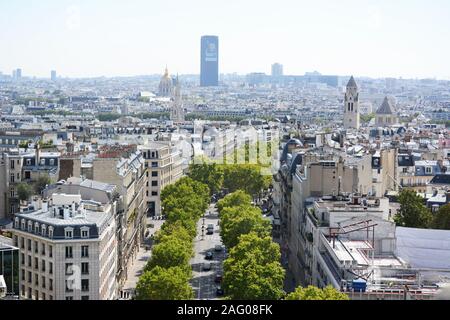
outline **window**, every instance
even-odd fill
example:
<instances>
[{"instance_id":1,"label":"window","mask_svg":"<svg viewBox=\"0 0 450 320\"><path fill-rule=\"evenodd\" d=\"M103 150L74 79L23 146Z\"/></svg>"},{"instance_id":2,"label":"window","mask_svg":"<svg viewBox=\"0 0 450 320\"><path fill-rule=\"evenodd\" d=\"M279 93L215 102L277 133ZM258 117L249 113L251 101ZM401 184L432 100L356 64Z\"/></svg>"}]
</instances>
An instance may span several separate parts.
<instances>
[{"instance_id":1,"label":"window","mask_svg":"<svg viewBox=\"0 0 450 320\"><path fill-rule=\"evenodd\" d=\"M28 283L32 283L32 273L30 272L28 272Z\"/></svg>"},{"instance_id":2,"label":"window","mask_svg":"<svg viewBox=\"0 0 450 320\"><path fill-rule=\"evenodd\" d=\"M426 167L425 173L426 171L427 174L431 174L432 172L432 168L430 167Z\"/></svg>"},{"instance_id":3,"label":"window","mask_svg":"<svg viewBox=\"0 0 450 320\"><path fill-rule=\"evenodd\" d=\"M39 259L35 257L34 266L34 267L37 271L39 268Z\"/></svg>"},{"instance_id":4,"label":"window","mask_svg":"<svg viewBox=\"0 0 450 320\"><path fill-rule=\"evenodd\" d=\"M89 229L88 227L85 227L81 228L81 238L89 238Z\"/></svg>"},{"instance_id":5,"label":"window","mask_svg":"<svg viewBox=\"0 0 450 320\"><path fill-rule=\"evenodd\" d=\"M151 164L152 168L157 168L158 166L158 162L152 162Z\"/></svg>"},{"instance_id":6,"label":"window","mask_svg":"<svg viewBox=\"0 0 450 320\"><path fill-rule=\"evenodd\" d=\"M14 225L16 229L19 229L19 219L17 216L15 219L15 224Z\"/></svg>"},{"instance_id":7,"label":"window","mask_svg":"<svg viewBox=\"0 0 450 320\"><path fill-rule=\"evenodd\" d=\"M67 295L66 300L69 301L73 300L73 297L72 296L68 296Z\"/></svg>"},{"instance_id":8,"label":"window","mask_svg":"<svg viewBox=\"0 0 450 320\"><path fill-rule=\"evenodd\" d=\"M156 191L152 191L152 196L158 196L158 192Z\"/></svg>"},{"instance_id":9,"label":"window","mask_svg":"<svg viewBox=\"0 0 450 320\"><path fill-rule=\"evenodd\" d=\"M66 285L66 292L73 292L73 280L67 280L65 281Z\"/></svg>"},{"instance_id":10,"label":"window","mask_svg":"<svg viewBox=\"0 0 450 320\"><path fill-rule=\"evenodd\" d=\"M48 237L51 238L53 238L53 227L49 227L48 233Z\"/></svg>"},{"instance_id":11,"label":"window","mask_svg":"<svg viewBox=\"0 0 450 320\"><path fill-rule=\"evenodd\" d=\"M65 257L68 258L73 258L73 254L72 247L70 246L66 246L65 249Z\"/></svg>"},{"instance_id":12,"label":"window","mask_svg":"<svg viewBox=\"0 0 450 320\"><path fill-rule=\"evenodd\" d=\"M41 260L41 268L42 272L45 272L46 270L46 265L45 260Z\"/></svg>"},{"instance_id":13,"label":"window","mask_svg":"<svg viewBox=\"0 0 450 320\"><path fill-rule=\"evenodd\" d=\"M22 281L26 281L25 276L25 270L23 269L21 269L21 279Z\"/></svg>"},{"instance_id":14,"label":"window","mask_svg":"<svg viewBox=\"0 0 450 320\"><path fill-rule=\"evenodd\" d=\"M46 252L45 248L46 248L45 244L43 242L41 245L41 254L45 256Z\"/></svg>"},{"instance_id":15,"label":"window","mask_svg":"<svg viewBox=\"0 0 450 320\"><path fill-rule=\"evenodd\" d=\"M45 290L46 286L46 279L43 275L41 278L41 284L42 288L44 288Z\"/></svg>"},{"instance_id":16,"label":"window","mask_svg":"<svg viewBox=\"0 0 450 320\"><path fill-rule=\"evenodd\" d=\"M10 181L11 183L15 183L15 175L16 174L12 173L10 175Z\"/></svg>"},{"instance_id":17,"label":"window","mask_svg":"<svg viewBox=\"0 0 450 320\"><path fill-rule=\"evenodd\" d=\"M43 159L40 159L40 164L41 166L45 166L45 158L41 158Z\"/></svg>"},{"instance_id":18,"label":"window","mask_svg":"<svg viewBox=\"0 0 450 320\"><path fill-rule=\"evenodd\" d=\"M28 267L31 268L32 266L32 258L29 254L28 256Z\"/></svg>"},{"instance_id":19,"label":"window","mask_svg":"<svg viewBox=\"0 0 450 320\"><path fill-rule=\"evenodd\" d=\"M53 300L53 296L51 294L49 297L49 300Z\"/></svg>"},{"instance_id":20,"label":"window","mask_svg":"<svg viewBox=\"0 0 450 320\"><path fill-rule=\"evenodd\" d=\"M39 294L38 290L35 290L35 300L39 300Z\"/></svg>"},{"instance_id":21,"label":"window","mask_svg":"<svg viewBox=\"0 0 450 320\"><path fill-rule=\"evenodd\" d=\"M25 230L25 221L26 220L22 219L21 224L21 229L24 230Z\"/></svg>"},{"instance_id":22,"label":"window","mask_svg":"<svg viewBox=\"0 0 450 320\"><path fill-rule=\"evenodd\" d=\"M65 274L68 275L73 275L74 271L73 273L73 264L71 263L66 263L65 266Z\"/></svg>"},{"instance_id":23,"label":"window","mask_svg":"<svg viewBox=\"0 0 450 320\"><path fill-rule=\"evenodd\" d=\"M28 299L32 299L32 288L28 288Z\"/></svg>"},{"instance_id":24,"label":"window","mask_svg":"<svg viewBox=\"0 0 450 320\"><path fill-rule=\"evenodd\" d=\"M15 198L15 189L13 186L10 190L10 196L11 198Z\"/></svg>"},{"instance_id":25,"label":"window","mask_svg":"<svg viewBox=\"0 0 450 320\"><path fill-rule=\"evenodd\" d=\"M156 171L152 171L152 177L158 177L158 172Z\"/></svg>"},{"instance_id":26,"label":"window","mask_svg":"<svg viewBox=\"0 0 450 320\"><path fill-rule=\"evenodd\" d=\"M56 165L55 164L55 160L54 159L50 159L49 161L49 165L52 166Z\"/></svg>"},{"instance_id":27,"label":"window","mask_svg":"<svg viewBox=\"0 0 450 320\"><path fill-rule=\"evenodd\" d=\"M15 169L15 161L14 160L10 160L10 169L13 170Z\"/></svg>"},{"instance_id":28,"label":"window","mask_svg":"<svg viewBox=\"0 0 450 320\"><path fill-rule=\"evenodd\" d=\"M41 295L42 299L42 300L46 300L46 295L43 291L42 293L42 297ZM45 287L44 286L44 288L45 288Z\"/></svg>"},{"instance_id":29,"label":"window","mask_svg":"<svg viewBox=\"0 0 450 320\"><path fill-rule=\"evenodd\" d=\"M39 223L35 223L35 234L39 234Z\"/></svg>"},{"instance_id":30,"label":"window","mask_svg":"<svg viewBox=\"0 0 450 320\"><path fill-rule=\"evenodd\" d=\"M36 241L34 241L34 251L37 255L38 253L39 250L38 249L38 242Z\"/></svg>"},{"instance_id":31,"label":"window","mask_svg":"<svg viewBox=\"0 0 450 320\"><path fill-rule=\"evenodd\" d=\"M31 159L26 159L26 166L31 166Z\"/></svg>"},{"instance_id":32,"label":"window","mask_svg":"<svg viewBox=\"0 0 450 320\"><path fill-rule=\"evenodd\" d=\"M49 279L49 290L53 290L53 279ZM52 296L49 297L51 297L50 300L52 300Z\"/></svg>"},{"instance_id":33,"label":"window","mask_svg":"<svg viewBox=\"0 0 450 320\"><path fill-rule=\"evenodd\" d=\"M157 187L158 185L158 181L152 181L152 187Z\"/></svg>"},{"instance_id":34,"label":"window","mask_svg":"<svg viewBox=\"0 0 450 320\"><path fill-rule=\"evenodd\" d=\"M89 280L87 279L82 279L81 282L81 290L84 292L89 291Z\"/></svg>"},{"instance_id":35,"label":"window","mask_svg":"<svg viewBox=\"0 0 450 320\"><path fill-rule=\"evenodd\" d=\"M33 228L32 223L31 221L28 221L28 232L32 233L30 232L32 232L32 226Z\"/></svg>"},{"instance_id":36,"label":"window","mask_svg":"<svg viewBox=\"0 0 450 320\"><path fill-rule=\"evenodd\" d=\"M20 239L21 243L21 249L25 249L25 244L24 246L25 240L22 236Z\"/></svg>"},{"instance_id":37,"label":"window","mask_svg":"<svg viewBox=\"0 0 450 320\"><path fill-rule=\"evenodd\" d=\"M50 244L48 250L49 248L49 257L52 258L53 256L52 251L52 247Z\"/></svg>"},{"instance_id":38,"label":"window","mask_svg":"<svg viewBox=\"0 0 450 320\"><path fill-rule=\"evenodd\" d=\"M89 300L89 296L83 296L82 295L81 300Z\"/></svg>"},{"instance_id":39,"label":"window","mask_svg":"<svg viewBox=\"0 0 450 320\"><path fill-rule=\"evenodd\" d=\"M83 262L81 265L82 269L81 267L82 270L81 271L83 275L88 275L89 273L89 263L87 263Z\"/></svg>"},{"instance_id":40,"label":"window","mask_svg":"<svg viewBox=\"0 0 450 320\"><path fill-rule=\"evenodd\" d=\"M49 262L49 274L53 274L53 263L51 262Z\"/></svg>"},{"instance_id":41,"label":"window","mask_svg":"<svg viewBox=\"0 0 450 320\"><path fill-rule=\"evenodd\" d=\"M22 252L21 254L21 264L24 265L25 265L25 256Z\"/></svg>"},{"instance_id":42,"label":"window","mask_svg":"<svg viewBox=\"0 0 450 320\"><path fill-rule=\"evenodd\" d=\"M403 168L403 173L407 173L408 172L408 168Z\"/></svg>"},{"instance_id":43,"label":"window","mask_svg":"<svg viewBox=\"0 0 450 320\"><path fill-rule=\"evenodd\" d=\"M41 227L41 234L44 238L46 235L46 226L43 224Z\"/></svg>"},{"instance_id":44,"label":"window","mask_svg":"<svg viewBox=\"0 0 450 320\"><path fill-rule=\"evenodd\" d=\"M38 286L39 286L39 275L37 274L35 274L35 285Z\"/></svg>"},{"instance_id":45,"label":"window","mask_svg":"<svg viewBox=\"0 0 450 320\"><path fill-rule=\"evenodd\" d=\"M31 175L30 171L25 171L25 180L30 180L31 179Z\"/></svg>"},{"instance_id":46,"label":"window","mask_svg":"<svg viewBox=\"0 0 450 320\"><path fill-rule=\"evenodd\" d=\"M17 247L18 247L18 236L14 236L14 246Z\"/></svg>"},{"instance_id":47,"label":"window","mask_svg":"<svg viewBox=\"0 0 450 320\"><path fill-rule=\"evenodd\" d=\"M32 250L32 244L31 239L27 239L27 250L30 251Z\"/></svg>"},{"instance_id":48,"label":"window","mask_svg":"<svg viewBox=\"0 0 450 320\"><path fill-rule=\"evenodd\" d=\"M73 239L73 228L66 228L65 231L65 238L68 239Z\"/></svg>"},{"instance_id":49,"label":"window","mask_svg":"<svg viewBox=\"0 0 450 320\"><path fill-rule=\"evenodd\" d=\"M86 258L89 257L89 247L87 246L82 246L81 249L81 256L82 258Z\"/></svg>"}]
</instances>

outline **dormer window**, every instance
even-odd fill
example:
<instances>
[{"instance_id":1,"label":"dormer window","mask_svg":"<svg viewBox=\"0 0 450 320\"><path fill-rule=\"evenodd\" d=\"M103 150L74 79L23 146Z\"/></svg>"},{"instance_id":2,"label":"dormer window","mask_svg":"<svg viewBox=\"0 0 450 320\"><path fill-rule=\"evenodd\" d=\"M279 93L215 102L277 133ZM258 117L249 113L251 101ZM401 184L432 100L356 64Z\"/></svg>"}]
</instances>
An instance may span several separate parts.
<instances>
[{"instance_id":1,"label":"dormer window","mask_svg":"<svg viewBox=\"0 0 450 320\"><path fill-rule=\"evenodd\" d=\"M41 229L41 235L45 237L46 235L46 225L44 224L42 224Z\"/></svg>"},{"instance_id":2,"label":"dormer window","mask_svg":"<svg viewBox=\"0 0 450 320\"><path fill-rule=\"evenodd\" d=\"M432 172L432 168L431 167L427 167L426 166L425 171L427 174L431 174Z\"/></svg>"},{"instance_id":3,"label":"dormer window","mask_svg":"<svg viewBox=\"0 0 450 320\"><path fill-rule=\"evenodd\" d=\"M18 217L16 217L15 220L15 228L18 229L19 228L19 224L20 222Z\"/></svg>"},{"instance_id":4,"label":"dormer window","mask_svg":"<svg viewBox=\"0 0 450 320\"><path fill-rule=\"evenodd\" d=\"M87 227L82 227L81 230L81 238L85 239L89 238L89 228Z\"/></svg>"},{"instance_id":5,"label":"dormer window","mask_svg":"<svg viewBox=\"0 0 450 320\"><path fill-rule=\"evenodd\" d=\"M32 226L33 228L32 223L30 220L28 223L28 232L32 232Z\"/></svg>"},{"instance_id":6,"label":"dormer window","mask_svg":"<svg viewBox=\"0 0 450 320\"><path fill-rule=\"evenodd\" d=\"M25 230L25 219L22 219L21 224L21 229L24 230Z\"/></svg>"},{"instance_id":7,"label":"dormer window","mask_svg":"<svg viewBox=\"0 0 450 320\"><path fill-rule=\"evenodd\" d=\"M49 165L52 166L56 165L55 164L55 160L54 159L50 159L49 161Z\"/></svg>"},{"instance_id":8,"label":"dormer window","mask_svg":"<svg viewBox=\"0 0 450 320\"><path fill-rule=\"evenodd\" d=\"M68 239L73 239L73 228L66 228L64 229L65 233L65 238Z\"/></svg>"},{"instance_id":9,"label":"dormer window","mask_svg":"<svg viewBox=\"0 0 450 320\"><path fill-rule=\"evenodd\" d=\"M35 225L35 234L39 234L39 223L36 222Z\"/></svg>"},{"instance_id":10,"label":"dormer window","mask_svg":"<svg viewBox=\"0 0 450 320\"><path fill-rule=\"evenodd\" d=\"M40 165L43 166L45 165L45 158L41 158L43 159L40 159Z\"/></svg>"},{"instance_id":11,"label":"dormer window","mask_svg":"<svg viewBox=\"0 0 450 320\"><path fill-rule=\"evenodd\" d=\"M31 166L31 159L26 159L26 164L27 166Z\"/></svg>"},{"instance_id":12,"label":"dormer window","mask_svg":"<svg viewBox=\"0 0 450 320\"><path fill-rule=\"evenodd\" d=\"M48 234L49 238L53 238L53 234L54 228L53 227L49 227Z\"/></svg>"}]
</instances>

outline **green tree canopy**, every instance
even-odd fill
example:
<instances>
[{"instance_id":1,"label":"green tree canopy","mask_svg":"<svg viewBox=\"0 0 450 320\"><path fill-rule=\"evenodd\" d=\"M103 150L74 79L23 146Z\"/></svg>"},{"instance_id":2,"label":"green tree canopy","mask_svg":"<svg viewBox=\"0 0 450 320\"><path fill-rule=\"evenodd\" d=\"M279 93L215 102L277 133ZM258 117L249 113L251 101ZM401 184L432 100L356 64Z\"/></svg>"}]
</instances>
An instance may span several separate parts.
<instances>
[{"instance_id":1,"label":"green tree canopy","mask_svg":"<svg viewBox=\"0 0 450 320\"><path fill-rule=\"evenodd\" d=\"M331 286L325 287L327 288L322 289L312 286L308 286L307 288L299 287L292 293L291 293L286 296L286 300L349 300L349 296L344 293L342 293Z\"/></svg>"},{"instance_id":2,"label":"green tree canopy","mask_svg":"<svg viewBox=\"0 0 450 320\"><path fill-rule=\"evenodd\" d=\"M156 238L157 242L163 242L167 240L167 238L174 237L188 244L192 245L192 238L195 237L195 233L193 235L184 225L181 219L173 223L164 223L160 231L156 234ZM195 232L195 228L194 231Z\"/></svg>"},{"instance_id":3,"label":"green tree canopy","mask_svg":"<svg viewBox=\"0 0 450 320\"><path fill-rule=\"evenodd\" d=\"M250 195L244 191L242 190L238 190L228 195L223 198L224 199L219 200L217 204L218 212L221 213L224 208L229 207L241 206L245 205L249 206L250 205L252 200Z\"/></svg>"},{"instance_id":4,"label":"green tree canopy","mask_svg":"<svg viewBox=\"0 0 450 320\"><path fill-rule=\"evenodd\" d=\"M243 190L251 195L255 195L262 191L264 188L268 187L268 181L261 173L261 166L252 164L240 164L236 165L223 165L224 175L224 179L223 186L230 192L234 192L238 190ZM271 182L271 176L270 179Z\"/></svg>"},{"instance_id":5,"label":"green tree canopy","mask_svg":"<svg viewBox=\"0 0 450 320\"><path fill-rule=\"evenodd\" d=\"M176 267L180 267L187 270L190 270L189 261L192 256L192 245L183 241L184 240L179 239L174 236L166 236L163 241L154 246L152 250L152 255L150 260L146 266L145 270L149 271L153 269L158 266L165 268Z\"/></svg>"},{"instance_id":6,"label":"green tree canopy","mask_svg":"<svg viewBox=\"0 0 450 320\"><path fill-rule=\"evenodd\" d=\"M192 179L207 185L209 187L211 195L221 190L223 183L223 178L224 174L222 168L214 163L212 164L207 164L205 161L201 164L191 164L189 171L189 175Z\"/></svg>"},{"instance_id":7,"label":"green tree canopy","mask_svg":"<svg viewBox=\"0 0 450 320\"><path fill-rule=\"evenodd\" d=\"M423 199L413 191L407 190L403 190L399 196L400 209L394 219L397 225L404 227L415 228L428 228L433 218L431 213L423 204Z\"/></svg>"},{"instance_id":8,"label":"green tree canopy","mask_svg":"<svg viewBox=\"0 0 450 320\"><path fill-rule=\"evenodd\" d=\"M22 201L27 201L33 194L33 189L29 184L25 183L20 183L17 187L17 191L19 200Z\"/></svg>"},{"instance_id":9,"label":"green tree canopy","mask_svg":"<svg viewBox=\"0 0 450 320\"><path fill-rule=\"evenodd\" d=\"M437 213L436 213L432 223L432 227L435 229L446 230L450 230L450 204L441 207Z\"/></svg>"},{"instance_id":10,"label":"green tree canopy","mask_svg":"<svg viewBox=\"0 0 450 320\"><path fill-rule=\"evenodd\" d=\"M189 277L183 269L179 267L174 267L166 269L158 266L151 270L144 273L140 278L136 288L137 296L137 300L188 300L193 299L193 292L192 288L189 284Z\"/></svg>"},{"instance_id":11,"label":"green tree canopy","mask_svg":"<svg viewBox=\"0 0 450 320\"><path fill-rule=\"evenodd\" d=\"M230 250L229 258L224 263L224 276L223 285L226 293L231 299L238 300L246 299L253 300L279 300L283 295L283 287L285 272L280 263L280 249L278 245L274 243L270 237L260 238L255 232L240 236L239 242L235 247Z\"/></svg>"},{"instance_id":12,"label":"green tree canopy","mask_svg":"<svg viewBox=\"0 0 450 320\"><path fill-rule=\"evenodd\" d=\"M254 232L260 237L264 238L265 237L270 236L271 226L270 221L263 218L261 210L258 208L247 206L239 206L237 207L231 207L223 209L221 216L221 234L223 241L227 248L232 248L238 244L239 238L242 234L247 234Z\"/></svg>"}]
</instances>

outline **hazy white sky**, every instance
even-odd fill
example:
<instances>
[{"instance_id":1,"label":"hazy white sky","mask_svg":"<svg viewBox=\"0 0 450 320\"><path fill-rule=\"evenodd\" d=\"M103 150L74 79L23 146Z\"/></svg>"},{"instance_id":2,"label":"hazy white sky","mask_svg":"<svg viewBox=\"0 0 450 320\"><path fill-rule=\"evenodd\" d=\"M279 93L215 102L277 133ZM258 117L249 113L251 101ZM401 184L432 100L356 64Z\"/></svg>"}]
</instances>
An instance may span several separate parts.
<instances>
[{"instance_id":1,"label":"hazy white sky","mask_svg":"<svg viewBox=\"0 0 450 320\"><path fill-rule=\"evenodd\" d=\"M166 63L172 73L200 73L200 36L207 34L218 35L220 42L220 73L270 72L270 63L279 62L284 65L286 74L303 74L307 71L317 70L324 74L335 74L380 77L435 77L450 80L450 1L442 0L225 0L0 0L0 71L10 74L13 68L23 68L23 75L49 76L51 69L56 69L61 76L136 75L162 73Z\"/></svg>"}]
</instances>

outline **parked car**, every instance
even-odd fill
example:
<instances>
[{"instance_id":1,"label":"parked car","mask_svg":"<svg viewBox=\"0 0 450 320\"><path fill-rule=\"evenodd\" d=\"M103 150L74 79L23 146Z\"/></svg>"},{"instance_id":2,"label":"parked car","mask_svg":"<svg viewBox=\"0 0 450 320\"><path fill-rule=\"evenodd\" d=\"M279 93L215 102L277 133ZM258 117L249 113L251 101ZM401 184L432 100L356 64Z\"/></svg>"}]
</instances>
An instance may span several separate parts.
<instances>
[{"instance_id":1,"label":"parked car","mask_svg":"<svg viewBox=\"0 0 450 320\"><path fill-rule=\"evenodd\" d=\"M213 253L210 251L208 251L205 255L205 259L208 260L213 260Z\"/></svg>"},{"instance_id":2,"label":"parked car","mask_svg":"<svg viewBox=\"0 0 450 320\"><path fill-rule=\"evenodd\" d=\"M223 276L221 274L217 274L215 278L215 283L220 284L222 281L223 280Z\"/></svg>"},{"instance_id":3,"label":"parked car","mask_svg":"<svg viewBox=\"0 0 450 320\"><path fill-rule=\"evenodd\" d=\"M216 289L216 295L218 296L222 296L224 295L224 291L222 287L221 286L217 286Z\"/></svg>"},{"instance_id":4,"label":"parked car","mask_svg":"<svg viewBox=\"0 0 450 320\"><path fill-rule=\"evenodd\" d=\"M207 229L207 230L206 234L209 235L213 235L214 234L214 230L212 229Z\"/></svg>"},{"instance_id":5,"label":"parked car","mask_svg":"<svg viewBox=\"0 0 450 320\"><path fill-rule=\"evenodd\" d=\"M218 252L222 252L223 251L223 247L220 245L216 245L215 247L215 251Z\"/></svg>"},{"instance_id":6,"label":"parked car","mask_svg":"<svg viewBox=\"0 0 450 320\"><path fill-rule=\"evenodd\" d=\"M212 264L210 263L204 263L203 266L203 271L210 271L212 268Z\"/></svg>"},{"instance_id":7,"label":"parked car","mask_svg":"<svg viewBox=\"0 0 450 320\"><path fill-rule=\"evenodd\" d=\"M214 224L208 224L207 229L211 229L214 230Z\"/></svg>"}]
</instances>

